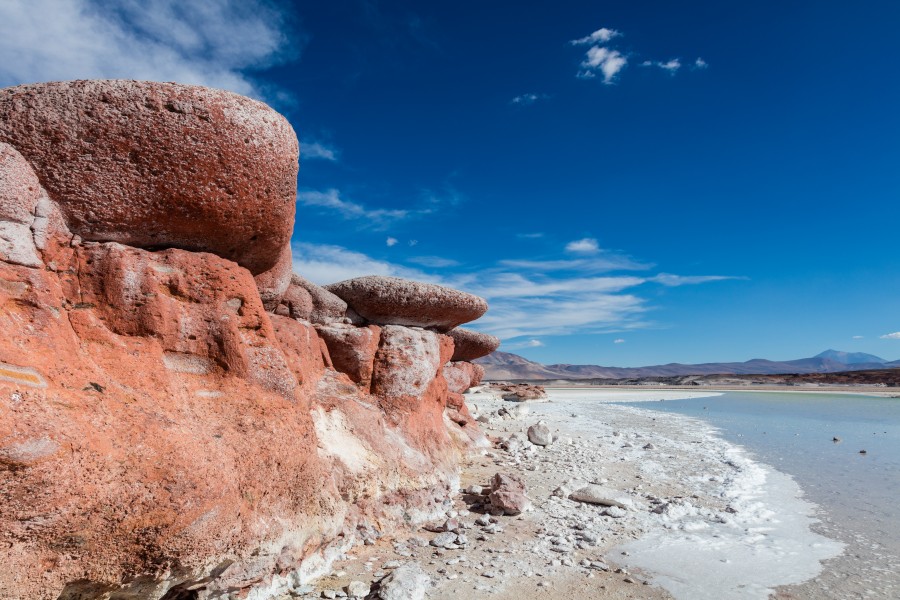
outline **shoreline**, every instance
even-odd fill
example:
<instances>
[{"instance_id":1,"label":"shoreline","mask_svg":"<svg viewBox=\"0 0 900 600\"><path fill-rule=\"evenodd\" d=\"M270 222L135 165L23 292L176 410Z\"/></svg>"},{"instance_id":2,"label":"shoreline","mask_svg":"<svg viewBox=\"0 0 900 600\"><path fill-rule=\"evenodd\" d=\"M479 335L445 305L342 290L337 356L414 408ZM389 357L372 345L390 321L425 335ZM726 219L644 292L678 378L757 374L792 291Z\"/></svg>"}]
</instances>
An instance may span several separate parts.
<instances>
[{"instance_id":1,"label":"shoreline","mask_svg":"<svg viewBox=\"0 0 900 600\"><path fill-rule=\"evenodd\" d=\"M569 389L606 391L610 392L620 390L633 392L638 391L652 392L657 391L681 391L702 393L707 392L758 392L762 393L769 392L802 394L806 393L821 394L848 394L896 398L900 398L900 388L887 388L875 386L786 386L770 385L734 386L718 385L714 386L642 385L588 385L575 383L569 384L554 383L542 386L549 390L554 389L562 390Z\"/></svg>"},{"instance_id":2,"label":"shoreline","mask_svg":"<svg viewBox=\"0 0 900 600\"><path fill-rule=\"evenodd\" d=\"M713 426L689 417L660 418L660 413L603 402L579 404L558 398L583 391L618 392L641 396L698 397L718 395L718 390L663 390L641 386L598 391L598 386L567 387L551 391L550 402L510 403L486 393L467 394L467 404L480 418L486 433L498 443L483 455L471 457L462 468L461 489L484 484L498 471L524 478L533 507L517 516L499 516L487 527L479 526L471 495L460 493L451 498L447 516L459 520L469 543L461 547L437 548L429 543L438 535L422 528L380 539L372 545L355 548L335 564L331 575L314 582L309 597L321 597L356 580L380 580L394 561L418 563L434 581L427 598L443 600L474 594L513 599L523 597L557 599L576 597L669 599L674 598L783 598L785 586L803 586L823 571L821 560L840 555L840 544L813 531L815 506L804 500L794 479L748 456L747 449L724 440ZM730 553L746 547L762 548L767 566L762 570L767 579L750 572L753 587L724 596L712 580L703 588L707 571L729 572L748 557L736 554L722 563L708 557L697 561L687 592L668 581L659 569L642 561L650 554L639 545L654 535L658 545L680 540L688 550L702 538L713 542L705 548L717 556L723 552L722 540L732 543ZM629 510L618 512L568 499L565 490L580 483L599 483L622 494ZM527 427L544 419L559 439L545 448L527 442ZM697 595L697 589L714 589L715 596ZM785 561L783 554L802 557Z\"/></svg>"}]
</instances>

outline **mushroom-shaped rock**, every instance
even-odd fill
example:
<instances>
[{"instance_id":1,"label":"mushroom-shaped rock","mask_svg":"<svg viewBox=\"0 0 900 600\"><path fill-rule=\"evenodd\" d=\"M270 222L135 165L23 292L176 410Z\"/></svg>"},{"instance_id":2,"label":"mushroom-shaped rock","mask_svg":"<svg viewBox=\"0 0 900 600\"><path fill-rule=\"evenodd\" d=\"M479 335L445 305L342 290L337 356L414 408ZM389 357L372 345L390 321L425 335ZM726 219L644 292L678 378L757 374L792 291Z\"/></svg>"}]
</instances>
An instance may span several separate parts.
<instances>
[{"instance_id":1,"label":"mushroom-shaped rock","mask_svg":"<svg viewBox=\"0 0 900 600\"><path fill-rule=\"evenodd\" d=\"M447 331L462 323L477 319L485 313L488 306L485 300L477 296L440 285L413 281L400 278L383 276L366 276L347 280L326 286L327 290L342 298L355 312L374 323L432 328L441 331Z\"/></svg>"},{"instance_id":2,"label":"mushroom-shaped rock","mask_svg":"<svg viewBox=\"0 0 900 600\"><path fill-rule=\"evenodd\" d=\"M452 360L457 361L470 361L487 355L497 350L500 344L500 339L492 335L467 329L457 327L447 333L454 340L455 348Z\"/></svg>"},{"instance_id":3,"label":"mushroom-shaped rock","mask_svg":"<svg viewBox=\"0 0 900 600\"><path fill-rule=\"evenodd\" d=\"M309 319L313 324L326 324L343 320L347 315L347 303L336 295L324 288L307 280L299 275L293 274L289 290L295 287L303 288L310 295L312 303L312 308Z\"/></svg>"},{"instance_id":4,"label":"mushroom-shaped rock","mask_svg":"<svg viewBox=\"0 0 900 600\"><path fill-rule=\"evenodd\" d=\"M286 119L263 103L229 92L190 85L122 80L101 80L44 83L0 89L0 142L10 143L30 162L51 198L58 202L72 232L92 241L113 241L137 247L156 248L170 247L209 252L234 261L257 275L276 265L293 229L299 142Z\"/></svg>"}]
</instances>

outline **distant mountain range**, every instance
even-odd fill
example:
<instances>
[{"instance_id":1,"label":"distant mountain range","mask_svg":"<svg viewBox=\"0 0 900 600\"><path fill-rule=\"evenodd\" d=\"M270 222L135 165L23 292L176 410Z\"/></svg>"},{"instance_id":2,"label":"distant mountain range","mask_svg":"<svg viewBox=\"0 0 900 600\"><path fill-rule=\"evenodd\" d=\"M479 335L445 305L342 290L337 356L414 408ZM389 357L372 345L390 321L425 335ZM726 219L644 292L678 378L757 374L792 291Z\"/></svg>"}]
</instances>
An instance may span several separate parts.
<instances>
[{"instance_id":1,"label":"distant mountain range","mask_svg":"<svg viewBox=\"0 0 900 600\"><path fill-rule=\"evenodd\" d=\"M564 364L543 365L515 354L498 351L475 361L485 367L487 380L526 379L617 379L690 375L731 374L752 374L825 373L892 368L900 367L900 360L890 361L866 353L851 353L833 350L827 350L813 357L786 361L773 361L765 359L753 359L745 362L689 364L673 363L662 365L628 368Z\"/></svg>"}]
</instances>

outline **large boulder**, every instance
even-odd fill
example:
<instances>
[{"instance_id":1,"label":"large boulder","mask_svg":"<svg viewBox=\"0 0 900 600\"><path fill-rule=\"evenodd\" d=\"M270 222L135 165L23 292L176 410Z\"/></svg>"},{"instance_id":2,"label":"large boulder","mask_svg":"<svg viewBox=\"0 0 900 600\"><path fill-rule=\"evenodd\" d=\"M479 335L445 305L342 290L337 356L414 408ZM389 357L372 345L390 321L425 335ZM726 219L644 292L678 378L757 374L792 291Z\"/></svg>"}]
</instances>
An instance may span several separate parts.
<instances>
[{"instance_id":1,"label":"large boulder","mask_svg":"<svg viewBox=\"0 0 900 600\"><path fill-rule=\"evenodd\" d=\"M387 325L399 325L430 328L440 331L447 331L462 323L477 319L487 311L486 300L474 295L443 286L386 276L366 276L347 280L326 286L327 290L340 297L358 314L372 322Z\"/></svg>"},{"instance_id":2,"label":"large boulder","mask_svg":"<svg viewBox=\"0 0 900 600\"><path fill-rule=\"evenodd\" d=\"M256 275L273 268L281 256L293 229L298 161L298 141L288 121L263 103L225 91L187 85L123 80L57 82L18 86L0 90L0 141L13 145L32 164L45 190L59 203L71 231L89 241L111 241L146 248L170 247L209 252L233 260Z\"/></svg>"},{"instance_id":3,"label":"large boulder","mask_svg":"<svg viewBox=\"0 0 900 600\"><path fill-rule=\"evenodd\" d=\"M375 356L379 346L381 329L377 326L357 327L351 324L333 323L326 325L317 325L316 329L319 335L326 343L333 366L336 370L347 374L352 381L367 389L371 382Z\"/></svg>"},{"instance_id":4,"label":"large boulder","mask_svg":"<svg viewBox=\"0 0 900 600\"><path fill-rule=\"evenodd\" d=\"M457 361L471 361L489 354L497 350L501 343L500 339L492 335L467 329L457 327L447 333L454 340L455 348L452 360Z\"/></svg>"},{"instance_id":5,"label":"large boulder","mask_svg":"<svg viewBox=\"0 0 900 600\"><path fill-rule=\"evenodd\" d=\"M343 322L347 315L348 304L335 294L297 274L293 274L289 291L298 288L305 290L310 297L312 304L309 320L315 324L326 324L334 322Z\"/></svg>"}]
</instances>

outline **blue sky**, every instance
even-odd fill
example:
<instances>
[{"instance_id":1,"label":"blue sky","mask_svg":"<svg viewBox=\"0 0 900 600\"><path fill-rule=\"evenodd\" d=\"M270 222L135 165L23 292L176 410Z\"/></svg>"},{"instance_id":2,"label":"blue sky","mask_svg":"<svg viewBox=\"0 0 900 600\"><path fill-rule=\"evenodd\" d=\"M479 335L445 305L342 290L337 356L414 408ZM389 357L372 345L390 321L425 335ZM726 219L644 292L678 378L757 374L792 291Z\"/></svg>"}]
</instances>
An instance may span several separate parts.
<instances>
[{"instance_id":1,"label":"blue sky","mask_svg":"<svg viewBox=\"0 0 900 600\"><path fill-rule=\"evenodd\" d=\"M504 349L541 361L628 366L660 363L808 357L830 347L900 359L900 302L897 232L900 215L900 35L900 5L896 2L551 2L303 2L131 0L16 0L0 3L0 86L57 79L115 77L179 81L226 88L267 101L290 119L302 143L294 253L296 270L321 283L376 272L449 284L488 297L492 309L475 327L502 336Z\"/></svg>"}]
</instances>

